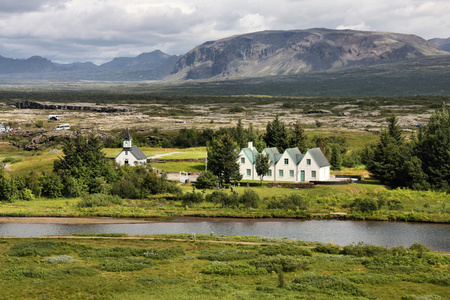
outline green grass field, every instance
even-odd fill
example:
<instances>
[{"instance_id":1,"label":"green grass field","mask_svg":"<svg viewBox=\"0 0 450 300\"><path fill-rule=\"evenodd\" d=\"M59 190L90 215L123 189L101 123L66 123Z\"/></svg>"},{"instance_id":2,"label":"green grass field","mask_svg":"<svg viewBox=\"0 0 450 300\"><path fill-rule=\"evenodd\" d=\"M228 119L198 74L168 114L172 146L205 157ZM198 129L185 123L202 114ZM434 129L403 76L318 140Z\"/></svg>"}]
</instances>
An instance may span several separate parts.
<instances>
[{"instance_id":1,"label":"green grass field","mask_svg":"<svg viewBox=\"0 0 450 300\"><path fill-rule=\"evenodd\" d=\"M267 239L259 237L228 237L224 236L179 234L175 235L137 236L91 235L87 234L70 237L42 239L28 238L0 238L0 286L3 299L254 299L447 299L450 276L448 272L450 261L448 256L428 252L419 245L407 249L400 247L390 249L369 245L347 246L343 249L330 244L315 244L283 239Z\"/></svg>"}]
</instances>

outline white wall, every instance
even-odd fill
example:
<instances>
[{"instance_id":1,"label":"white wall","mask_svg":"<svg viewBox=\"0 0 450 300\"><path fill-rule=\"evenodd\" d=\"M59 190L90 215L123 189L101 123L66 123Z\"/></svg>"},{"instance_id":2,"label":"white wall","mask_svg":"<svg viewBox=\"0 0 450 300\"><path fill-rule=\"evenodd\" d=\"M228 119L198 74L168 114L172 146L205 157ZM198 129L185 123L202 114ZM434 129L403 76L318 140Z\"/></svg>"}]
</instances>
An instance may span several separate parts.
<instances>
[{"instance_id":1,"label":"white wall","mask_svg":"<svg viewBox=\"0 0 450 300\"><path fill-rule=\"evenodd\" d=\"M260 178L255 174L255 170L254 167L251 163L249 158L246 155L242 149L241 152L240 151L238 161L240 168L240 174L242 174L242 180L257 180ZM250 169L251 171L251 175L249 176L247 176L247 169ZM241 162L241 158L243 158L245 159L245 163L243 165Z\"/></svg>"},{"instance_id":2,"label":"white wall","mask_svg":"<svg viewBox=\"0 0 450 300\"><path fill-rule=\"evenodd\" d=\"M128 164L132 166L135 166L137 162L137 164L142 164L146 163L146 160L142 160L138 161L135 156L131 154L131 151L127 151L123 150L122 151L116 158L116 162L120 165L124 165L127 158L128 160Z\"/></svg>"},{"instance_id":3,"label":"white wall","mask_svg":"<svg viewBox=\"0 0 450 300\"><path fill-rule=\"evenodd\" d=\"M277 164L276 169L276 180L279 181L286 181L293 182L297 181L297 168L296 164L294 160L288 153L289 152L284 152ZM280 170L284 171L283 172L283 177L280 177ZM287 159L289 164L285 164L285 159ZM290 171L293 171L293 176L290 176Z\"/></svg>"}]
</instances>

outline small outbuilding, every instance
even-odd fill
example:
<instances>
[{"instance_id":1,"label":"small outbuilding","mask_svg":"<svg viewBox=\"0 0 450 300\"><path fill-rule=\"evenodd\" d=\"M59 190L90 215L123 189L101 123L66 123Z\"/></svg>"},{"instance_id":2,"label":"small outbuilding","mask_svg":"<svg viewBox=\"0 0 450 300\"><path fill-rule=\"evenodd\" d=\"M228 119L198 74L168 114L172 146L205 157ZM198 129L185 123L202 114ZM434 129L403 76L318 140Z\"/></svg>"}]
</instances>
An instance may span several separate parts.
<instances>
[{"instance_id":1,"label":"small outbuilding","mask_svg":"<svg viewBox=\"0 0 450 300\"><path fill-rule=\"evenodd\" d=\"M119 165L125 165L127 164L133 166L141 164L145 164L147 161L147 156L136 146L132 144L132 138L129 132L128 127L124 133L123 140L123 149L118 155L115 159Z\"/></svg>"}]
</instances>

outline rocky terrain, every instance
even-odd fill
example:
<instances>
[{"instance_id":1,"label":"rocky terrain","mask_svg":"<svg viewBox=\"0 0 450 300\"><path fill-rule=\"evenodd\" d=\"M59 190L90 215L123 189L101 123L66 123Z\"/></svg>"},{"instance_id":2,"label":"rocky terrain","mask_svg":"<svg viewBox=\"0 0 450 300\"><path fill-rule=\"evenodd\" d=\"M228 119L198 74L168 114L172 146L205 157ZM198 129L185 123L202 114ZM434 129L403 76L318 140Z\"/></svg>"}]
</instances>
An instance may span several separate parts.
<instances>
[{"instance_id":1,"label":"rocky terrain","mask_svg":"<svg viewBox=\"0 0 450 300\"><path fill-rule=\"evenodd\" d=\"M276 31L266 31L234 36L216 41L207 42L193 49L179 59L171 75L170 79L194 79L228 77L257 77L295 74L315 71L334 70L345 68L397 62L409 59L414 59L434 55L445 55L446 53L438 48L433 44L417 36L393 33L373 32L366 32L347 30L312 29L308 30Z\"/></svg>"}]
</instances>

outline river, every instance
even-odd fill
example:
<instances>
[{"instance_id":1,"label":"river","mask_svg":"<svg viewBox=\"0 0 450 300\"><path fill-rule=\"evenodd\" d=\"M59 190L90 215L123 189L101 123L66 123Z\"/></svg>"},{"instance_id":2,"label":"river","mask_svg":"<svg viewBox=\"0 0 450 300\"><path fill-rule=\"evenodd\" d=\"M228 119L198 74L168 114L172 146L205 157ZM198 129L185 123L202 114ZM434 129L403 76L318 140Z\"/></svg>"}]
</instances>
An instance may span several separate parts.
<instances>
[{"instance_id":1,"label":"river","mask_svg":"<svg viewBox=\"0 0 450 300\"><path fill-rule=\"evenodd\" d=\"M188 233L226 235L248 235L290 239L307 241L330 242L343 246L362 241L367 244L392 247L397 246L409 247L413 242L418 241L437 251L450 252L450 224L398 222L363 221L324 220L261 219L256 220L242 219L183 218L179 217L168 221L152 221L135 224L42 224L20 223L0 223L0 236L36 237L44 235L61 235L77 233L123 233L133 235Z\"/></svg>"}]
</instances>

